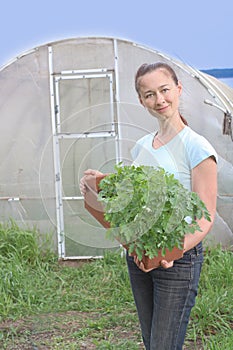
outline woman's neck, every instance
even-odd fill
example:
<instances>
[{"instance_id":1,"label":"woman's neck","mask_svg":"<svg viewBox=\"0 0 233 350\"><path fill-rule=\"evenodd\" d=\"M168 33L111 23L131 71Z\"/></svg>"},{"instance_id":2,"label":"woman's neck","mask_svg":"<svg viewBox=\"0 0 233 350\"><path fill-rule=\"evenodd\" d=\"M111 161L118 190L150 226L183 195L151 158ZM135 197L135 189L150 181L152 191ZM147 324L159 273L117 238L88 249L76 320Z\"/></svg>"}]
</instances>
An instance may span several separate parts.
<instances>
[{"instance_id":1,"label":"woman's neck","mask_svg":"<svg viewBox=\"0 0 233 350\"><path fill-rule=\"evenodd\" d=\"M164 139L164 140L173 138L175 136L185 127L185 125L180 117L180 116L172 119L166 120L168 119L163 120L159 120L159 129L157 135L161 140Z\"/></svg>"},{"instance_id":2,"label":"woman's neck","mask_svg":"<svg viewBox=\"0 0 233 350\"><path fill-rule=\"evenodd\" d=\"M154 148L158 148L172 140L186 125L183 122L180 117L173 120L174 121L168 120L159 120L159 129L154 138L153 142L153 146Z\"/></svg>"}]
</instances>

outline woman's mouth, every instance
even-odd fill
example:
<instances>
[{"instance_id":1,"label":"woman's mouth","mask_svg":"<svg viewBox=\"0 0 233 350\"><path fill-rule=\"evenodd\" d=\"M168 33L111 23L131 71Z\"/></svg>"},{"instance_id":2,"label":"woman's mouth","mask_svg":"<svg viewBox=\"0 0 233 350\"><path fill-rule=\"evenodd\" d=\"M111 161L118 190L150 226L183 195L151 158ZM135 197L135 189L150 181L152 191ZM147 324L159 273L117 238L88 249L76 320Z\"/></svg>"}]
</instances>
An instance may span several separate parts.
<instances>
[{"instance_id":1,"label":"woman's mouth","mask_svg":"<svg viewBox=\"0 0 233 350\"><path fill-rule=\"evenodd\" d=\"M169 106L165 106L165 107L158 108L156 109L156 113L162 114L167 111L167 110Z\"/></svg>"},{"instance_id":2,"label":"woman's mouth","mask_svg":"<svg viewBox=\"0 0 233 350\"><path fill-rule=\"evenodd\" d=\"M158 113L162 113L167 110L168 106L167 106L160 108L156 109L157 114Z\"/></svg>"}]
</instances>

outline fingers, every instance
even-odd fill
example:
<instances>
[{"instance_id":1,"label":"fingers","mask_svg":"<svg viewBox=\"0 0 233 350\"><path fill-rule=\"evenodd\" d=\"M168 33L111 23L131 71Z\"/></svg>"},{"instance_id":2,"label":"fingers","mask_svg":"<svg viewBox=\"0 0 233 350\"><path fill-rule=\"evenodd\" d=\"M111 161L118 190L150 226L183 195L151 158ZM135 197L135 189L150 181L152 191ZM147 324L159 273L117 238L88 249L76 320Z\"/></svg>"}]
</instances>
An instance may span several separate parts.
<instances>
[{"instance_id":1,"label":"fingers","mask_svg":"<svg viewBox=\"0 0 233 350\"><path fill-rule=\"evenodd\" d=\"M88 169L84 171L84 175L81 179L79 185L80 191L83 196L86 194L87 188L86 181L88 177L93 176L101 175L104 174L99 171L94 169Z\"/></svg>"},{"instance_id":2,"label":"fingers","mask_svg":"<svg viewBox=\"0 0 233 350\"><path fill-rule=\"evenodd\" d=\"M167 269L173 266L173 261L167 262L169 261L163 260L162 259L160 263L161 267L162 267L166 269Z\"/></svg>"},{"instance_id":3,"label":"fingers","mask_svg":"<svg viewBox=\"0 0 233 350\"><path fill-rule=\"evenodd\" d=\"M103 173L97 170L93 169L88 169L84 171L84 174L87 175L97 176L98 175L102 175Z\"/></svg>"},{"instance_id":4,"label":"fingers","mask_svg":"<svg viewBox=\"0 0 233 350\"><path fill-rule=\"evenodd\" d=\"M143 262L139 260L137 256L134 256L134 261L136 264L142 271L147 273L148 272L149 272L155 268L146 269Z\"/></svg>"},{"instance_id":5,"label":"fingers","mask_svg":"<svg viewBox=\"0 0 233 350\"><path fill-rule=\"evenodd\" d=\"M137 256L134 256L134 261L138 267L139 268L144 272L149 272L155 268L146 269L142 261L139 260ZM173 265L173 261L167 262L169 261L163 260L161 260L160 265L162 268L167 269L172 267Z\"/></svg>"},{"instance_id":6,"label":"fingers","mask_svg":"<svg viewBox=\"0 0 233 350\"><path fill-rule=\"evenodd\" d=\"M86 187L85 180L85 176L81 178L79 185L80 191L83 196L86 194Z\"/></svg>"}]
</instances>

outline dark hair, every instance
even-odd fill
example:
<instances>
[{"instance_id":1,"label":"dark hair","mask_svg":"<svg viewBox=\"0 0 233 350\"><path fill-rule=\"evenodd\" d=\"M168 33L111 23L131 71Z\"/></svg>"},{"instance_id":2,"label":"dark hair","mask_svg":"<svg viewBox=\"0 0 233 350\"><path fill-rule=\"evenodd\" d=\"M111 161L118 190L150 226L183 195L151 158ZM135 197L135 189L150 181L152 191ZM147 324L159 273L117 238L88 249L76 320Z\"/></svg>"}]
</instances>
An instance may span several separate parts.
<instances>
[{"instance_id":1,"label":"dark hair","mask_svg":"<svg viewBox=\"0 0 233 350\"><path fill-rule=\"evenodd\" d=\"M138 94L139 95L140 95L140 91L139 86L140 88L139 79L146 74L156 70L159 69L165 69L171 76L171 77L176 85L178 85L178 79L176 74L172 67L166 63L161 62L157 62L155 63L151 63L149 64L145 63L140 66L137 71L135 77L135 88ZM182 120L185 125L189 125L188 124L186 120L183 116L180 115L180 116Z\"/></svg>"},{"instance_id":2,"label":"dark hair","mask_svg":"<svg viewBox=\"0 0 233 350\"><path fill-rule=\"evenodd\" d=\"M175 72L171 67L171 66L165 63L161 62L156 62L158 63L153 63L149 64L145 63L143 64L139 67L135 76L135 88L138 94L140 95L139 88L139 78L145 75L146 74L161 68L166 70L170 73L171 77L176 85L178 85L178 80L177 76Z\"/></svg>"}]
</instances>

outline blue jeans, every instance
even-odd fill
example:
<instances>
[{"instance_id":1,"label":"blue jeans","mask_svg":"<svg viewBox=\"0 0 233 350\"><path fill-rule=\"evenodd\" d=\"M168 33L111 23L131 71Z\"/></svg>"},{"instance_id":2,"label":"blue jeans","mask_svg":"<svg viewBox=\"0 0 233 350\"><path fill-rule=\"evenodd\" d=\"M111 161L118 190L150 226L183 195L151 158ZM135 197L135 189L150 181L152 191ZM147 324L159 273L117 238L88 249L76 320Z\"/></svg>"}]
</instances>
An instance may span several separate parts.
<instances>
[{"instance_id":1,"label":"blue jeans","mask_svg":"<svg viewBox=\"0 0 233 350\"><path fill-rule=\"evenodd\" d=\"M183 345L191 310L195 303L195 298L197 294L198 284L203 261L202 244L201 242L197 246L186 252L181 259L174 261L174 266L168 269L160 267L146 273L140 270L134 262L133 257L127 255L127 261L131 285L138 314L143 340L146 350L181 350Z\"/></svg>"}]
</instances>

